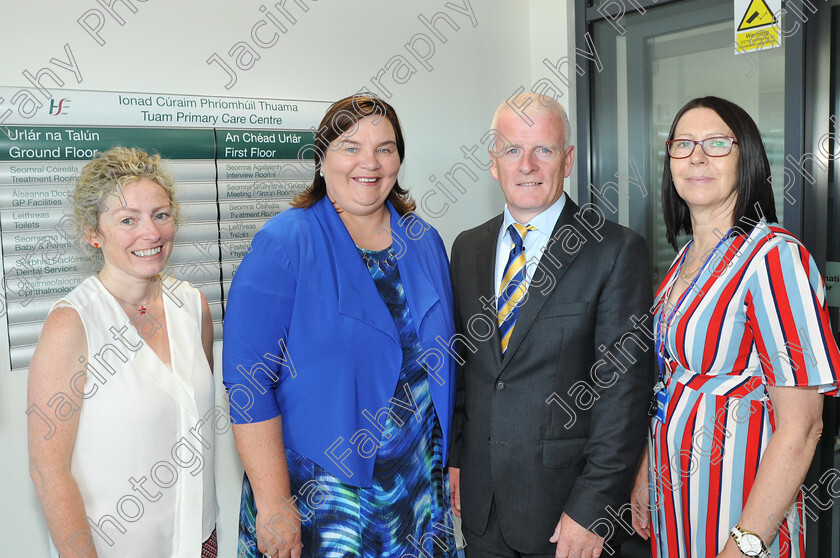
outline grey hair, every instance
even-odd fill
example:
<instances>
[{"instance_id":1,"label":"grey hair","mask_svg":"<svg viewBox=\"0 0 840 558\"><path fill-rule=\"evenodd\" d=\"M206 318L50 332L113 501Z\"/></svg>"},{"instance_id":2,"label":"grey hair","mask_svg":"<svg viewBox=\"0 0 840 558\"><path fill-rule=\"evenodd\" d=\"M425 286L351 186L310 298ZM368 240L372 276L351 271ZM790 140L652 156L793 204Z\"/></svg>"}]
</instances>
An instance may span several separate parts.
<instances>
[{"instance_id":1,"label":"grey hair","mask_svg":"<svg viewBox=\"0 0 840 558\"><path fill-rule=\"evenodd\" d=\"M491 125L491 129L496 130L498 126L498 120L501 115L507 112L515 112L511 105L522 107L524 104L531 108L530 112L533 114L546 114L553 115L559 118L563 124L564 130L564 139L565 147L568 148L571 140L571 134L570 125L566 110L562 104L552 97L530 92L528 93L523 93L501 104L495 111Z\"/></svg>"}]
</instances>

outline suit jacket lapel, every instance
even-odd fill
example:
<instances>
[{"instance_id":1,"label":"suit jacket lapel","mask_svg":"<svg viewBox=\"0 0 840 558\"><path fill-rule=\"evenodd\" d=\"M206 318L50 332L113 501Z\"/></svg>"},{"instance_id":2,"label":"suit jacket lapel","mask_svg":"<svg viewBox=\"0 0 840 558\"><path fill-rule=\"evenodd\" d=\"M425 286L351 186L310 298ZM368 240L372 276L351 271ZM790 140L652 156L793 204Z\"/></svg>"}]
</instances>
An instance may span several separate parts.
<instances>
[{"instance_id":1,"label":"suit jacket lapel","mask_svg":"<svg viewBox=\"0 0 840 558\"><path fill-rule=\"evenodd\" d=\"M491 346L497 367L501 366L502 361L501 354L501 340L499 332L497 315L495 309L497 307L495 277L495 268L496 246L500 227L503 221L503 214L488 223L485 230L479 236L479 240L476 246L475 257L476 266L475 271L475 287L474 292L477 300L482 296L494 306L493 319L496 324L492 338L486 342ZM483 307L484 303L478 303Z\"/></svg>"},{"instance_id":2,"label":"suit jacket lapel","mask_svg":"<svg viewBox=\"0 0 840 558\"><path fill-rule=\"evenodd\" d=\"M554 278L554 282L548 282L544 285L533 287L529 286L526 301L521 308L502 362L503 367L508 364L531 327L543 306L548 299L554 289L561 288L560 283L568 270L584 247L573 241L566 242L572 235L579 236L579 232L574 227L574 216L578 210L578 206L567 196L565 204L546 247L546 251L542 256L537 270L531 279L540 285L548 273ZM496 346L500 347L500 341Z\"/></svg>"}]
</instances>

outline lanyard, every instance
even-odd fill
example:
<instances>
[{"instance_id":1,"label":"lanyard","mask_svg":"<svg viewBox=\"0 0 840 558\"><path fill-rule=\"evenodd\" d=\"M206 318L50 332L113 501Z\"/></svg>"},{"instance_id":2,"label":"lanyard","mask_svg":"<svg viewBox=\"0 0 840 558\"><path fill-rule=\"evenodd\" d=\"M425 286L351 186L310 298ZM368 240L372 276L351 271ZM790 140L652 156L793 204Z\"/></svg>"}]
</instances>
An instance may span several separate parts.
<instances>
[{"instance_id":1,"label":"lanyard","mask_svg":"<svg viewBox=\"0 0 840 558\"><path fill-rule=\"evenodd\" d=\"M676 272L677 276L663 295L660 319L655 322L655 342L657 349L657 356L659 376L659 381L664 382L665 374L665 338L678 309L685 299L689 292L693 290L696 284L712 257L729 238L733 230L734 226L722 237L714 249L710 253L688 287L682 294L674 305L669 310L667 306L674 283L679 280L679 275L689 248L692 243L693 239L687 245L680 258Z\"/></svg>"}]
</instances>

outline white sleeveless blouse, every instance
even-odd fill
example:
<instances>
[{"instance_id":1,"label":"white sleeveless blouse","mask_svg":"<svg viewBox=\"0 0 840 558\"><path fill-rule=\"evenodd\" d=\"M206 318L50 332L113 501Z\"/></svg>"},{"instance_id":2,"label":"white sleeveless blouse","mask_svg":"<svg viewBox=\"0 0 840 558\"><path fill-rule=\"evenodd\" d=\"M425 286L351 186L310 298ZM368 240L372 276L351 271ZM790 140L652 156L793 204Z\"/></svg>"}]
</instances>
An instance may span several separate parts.
<instances>
[{"instance_id":1,"label":"white sleeveless blouse","mask_svg":"<svg viewBox=\"0 0 840 558\"><path fill-rule=\"evenodd\" d=\"M121 307L95 276L87 279L53 307L69 306L75 309L83 322L87 338L88 356L86 364L80 356L79 370L85 370L84 396L70 469L82 495L95 548L100 558L162 557L199 558L203 541L212 534L218 512L214 483L214 381L202 347L201 330L202 305L199 291L185 282L164 278L163 302L171 356L171 370L142 339L154 336L162 318L146 312L135 328ZM72 542L79 551L85 547L85 537L81 534Z\"/></svg>"}]
</instances>

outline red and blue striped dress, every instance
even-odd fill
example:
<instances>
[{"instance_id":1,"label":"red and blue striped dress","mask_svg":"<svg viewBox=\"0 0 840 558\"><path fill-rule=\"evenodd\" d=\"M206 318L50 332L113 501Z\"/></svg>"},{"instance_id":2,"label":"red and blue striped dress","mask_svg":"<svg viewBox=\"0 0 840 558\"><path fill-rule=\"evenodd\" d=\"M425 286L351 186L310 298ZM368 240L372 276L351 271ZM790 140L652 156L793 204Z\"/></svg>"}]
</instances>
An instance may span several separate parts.
<instances>
[{"instance_id":1,"label":"red and blue striped dress","mask_svg":"<svg viewBox=\"0 0 840 558\"><path fill-rule=\"evenodd\" d=\"M814 386L827 395L838 395L840 354L831 333L823 280L813 259L799 241L783 228L761 221L749 235L734 235L722 242L675 308L663 308L679 273L688 244L681 250L659 289L655 301L657 323L664 340L664 364L668 396L665 422L652 418L649 444L653 556L657 558L713 558L724 546L746 503L762 456L776 427L767 386ZM779 533L770 549L771 556L804 557L804 527L803 492L779 524Z\"/></svg>"}]
</instances>

